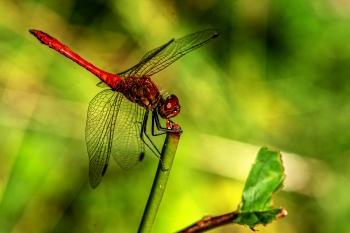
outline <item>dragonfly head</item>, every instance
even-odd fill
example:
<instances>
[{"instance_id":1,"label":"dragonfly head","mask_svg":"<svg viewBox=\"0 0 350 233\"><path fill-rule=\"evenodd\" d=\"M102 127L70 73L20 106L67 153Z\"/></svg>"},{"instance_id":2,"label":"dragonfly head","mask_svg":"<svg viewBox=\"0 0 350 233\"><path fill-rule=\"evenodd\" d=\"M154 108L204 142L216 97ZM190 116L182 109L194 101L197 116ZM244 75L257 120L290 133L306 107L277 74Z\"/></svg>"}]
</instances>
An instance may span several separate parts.
<instances>
[{"instance_id":1,"label":"dragonfly head","mask_svg":"<svg viewBox=\"0 0 350 233\"><path fill-rule=\"evenodd\" d=\"M180 106L178 98L174 95L169 95L171 96L168 96L158 109L158 111L159 115L163 118L169 119L176 116L180 111Z\"/></svg>"}]
</instances>

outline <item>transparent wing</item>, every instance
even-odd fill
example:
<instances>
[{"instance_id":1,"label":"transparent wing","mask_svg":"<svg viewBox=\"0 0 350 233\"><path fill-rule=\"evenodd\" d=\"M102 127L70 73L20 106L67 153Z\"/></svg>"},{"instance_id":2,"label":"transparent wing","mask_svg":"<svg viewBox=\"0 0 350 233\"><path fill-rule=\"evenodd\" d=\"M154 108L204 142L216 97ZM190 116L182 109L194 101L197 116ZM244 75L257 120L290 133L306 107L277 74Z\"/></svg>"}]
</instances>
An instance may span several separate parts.
<instances>
[{"instance_id":1,"label":"transparent wing","mask_svg":"<svg viewBox=\"0 0 350 233\"><path fill-rule=\"evenodd\" d=\"M101 81L95 85L98 87L103 88L112 88L108 86L105 82Z\"/></svg>"},{"instance_id":2,"label":"transparent wing","mask_svg":"<svg viewBox=\"0 0 350 233\"><path fill-rule=\"evenodd\" d=\"M114 133L112 149L112 154L115 160L123 169L128 170L132 169L142 161L144 154L144 144L140 138L141 125L144 117L145 109L136 104L131 102L127 99L123 98L120 105L118 117L117 118L117 122Z\"/></svg>"},{"instance_id":3,"label":"transparent wing","mask_svg":"<svg viewBox=\"0 0 350 233\"><path fill-rule=\"evenodd\" d=\"M142 58L139 63L125 71L117 74L121 77L127 77L131 75L132 74L137 74L137 71L143 67L145 65L153 58L159 53L163 50L173 42L174 42L174 39L172 39L172 40L165 44L150 51L145 54Z\"/></svg>"},{"instance_id":4,"label":"transparent wing","mask_svg":"<svg viewBox=\"0 0 350 233\"><path fill-rule=\"evenodd\" d=\"M112 145L116 119L117 119L118 109L123 96L111 90L103 90L93 98L89 105L87 118L86 131L86 141L89 160L89 175L91 187L96 188L102 179L106 171L109 161L110 154L112 149Z\"/></svg>"},{"instance_id":5,"label":"transparent wing","mask_svg":"<svg viewBox=\"0 0 350 233\"><path fill-rule=\"evenodd\" d=\"M144 55L140 62L131 68L125 71L118 74L121 77L125 77L133 75L137 75L139 76L146 75L150 76L162 70L183 56L191 51L196 49L213 40L218 37L220 32L215 29L210 29L191 34L176 40L172 40L165 44L150 51Z\"/></svg>"}]
</instances>

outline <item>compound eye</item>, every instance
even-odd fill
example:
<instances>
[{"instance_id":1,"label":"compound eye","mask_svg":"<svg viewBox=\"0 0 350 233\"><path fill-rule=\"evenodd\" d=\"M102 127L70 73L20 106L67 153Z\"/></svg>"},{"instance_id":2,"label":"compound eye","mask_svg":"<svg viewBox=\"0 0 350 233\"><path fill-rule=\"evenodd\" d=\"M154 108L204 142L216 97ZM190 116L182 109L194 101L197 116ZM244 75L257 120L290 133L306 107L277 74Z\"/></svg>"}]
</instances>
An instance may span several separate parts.
<instances>
[{"instance_id":1,"label":"compound eye","mask_svg":"<svg viewBox=\"0 0 350 233\"><path fill-rule=\"evenodd\" d=\"M175 117L180 111L180 107L178 98L174 95L169 95L171 96L168 96L161 107L160 107L158 111L159 115L163 118L170 119L168 118Z\"/></svg>"},{"instance_id":2,"label":"compound eye","mask_svg":"<svg viewBox=\"0 0 350 233\"><path fill-rule=\"evenodd\" d=\"M164 106L165 104L165 109L168 111L173 111L179 106L179 102L177 97L174 95L170 95L170 97L169 95L165 101Z\"/></svg>"}]
</instances>

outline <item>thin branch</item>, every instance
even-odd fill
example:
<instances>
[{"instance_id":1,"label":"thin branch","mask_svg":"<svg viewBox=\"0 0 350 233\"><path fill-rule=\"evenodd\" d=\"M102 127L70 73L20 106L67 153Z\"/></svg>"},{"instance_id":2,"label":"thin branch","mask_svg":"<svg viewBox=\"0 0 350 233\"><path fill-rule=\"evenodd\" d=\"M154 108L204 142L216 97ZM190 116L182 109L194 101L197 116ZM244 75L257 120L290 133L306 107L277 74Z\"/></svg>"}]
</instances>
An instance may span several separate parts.
<instances>
[{"instance_id":1,"label":"thin branch","mask_svg":"<svg viewBox=\"0 0 350 233\"><path fill-rule=\"evenodd\" d=\"M219 216L213 217L211 215L205 216L204 215L203 219L184 229L178 232L179 233L195 233L207 231L214 228L228 224L233 223L234 220L238 217L238 213L236 211L230 213Z\"/></svg>"},{"instance_id":2,"label":"thin branch","mask_svg":"<svg viewBox=\"0 0 350 233\"><path fill-rule=\"evenodd\" d=\"M178 232L179 233L195 233L204 232L224 225L236 223L233 221L241 214L237 211L233 211L235 212L228 213L220 216L212 217L211 215L205 216L204 216L202 220L200 220L192 225L187 227L184 229ZM283 208L280 213L275 217L278 218L282 218L286 216L287 212L285 208ZM253 228L250 229L255 232L258 231Z\"/></svg>"}]
</instances>

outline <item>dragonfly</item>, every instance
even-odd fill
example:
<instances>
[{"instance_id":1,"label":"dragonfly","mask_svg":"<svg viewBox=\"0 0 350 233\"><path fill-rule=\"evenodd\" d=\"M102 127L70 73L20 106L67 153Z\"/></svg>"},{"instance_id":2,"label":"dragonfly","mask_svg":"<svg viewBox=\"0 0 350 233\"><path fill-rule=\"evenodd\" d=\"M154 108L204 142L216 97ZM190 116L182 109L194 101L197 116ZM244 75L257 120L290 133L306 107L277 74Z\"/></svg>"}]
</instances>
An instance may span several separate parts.
<instances>
[{"instance_id":1,"label":"dragonfly","mask_svg":"<svg viewBox=\"0 0 350 233\"><path fill-rule=\"evenodd\" d=\"M98 93L91 101L88 108L85 136L89 161L89 176L90 184L93 189L99 185L106 172L111 155L122 169L128 170L132 169L142 161L145 154L145 146L160 159L160 151L154 143L146 129L150 111L152 115L152 137L168 133L182 133L181 127L169 119L179 114L180 106L178 98L173 94L166 96L150 77L167 67L186 54L210 42L218 37L220 33L217 29L209 29L197 32L178 39L173 39L163 45L148 51L136 65L122 72L116 74L110 73L98 68L84 59L58 40L43 31L31 29L28 31L42 43L57 51L86 69L98 77L100 81L97 86L105 89ZM159 117L166 120L165 128L161 125Z\"/></svg>"}]
</instances>

